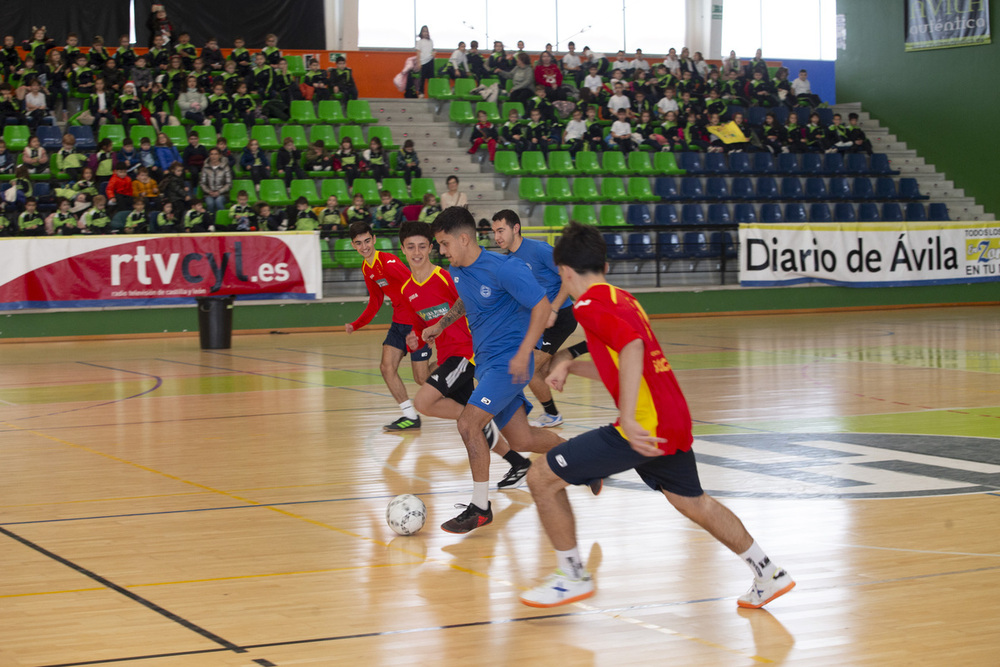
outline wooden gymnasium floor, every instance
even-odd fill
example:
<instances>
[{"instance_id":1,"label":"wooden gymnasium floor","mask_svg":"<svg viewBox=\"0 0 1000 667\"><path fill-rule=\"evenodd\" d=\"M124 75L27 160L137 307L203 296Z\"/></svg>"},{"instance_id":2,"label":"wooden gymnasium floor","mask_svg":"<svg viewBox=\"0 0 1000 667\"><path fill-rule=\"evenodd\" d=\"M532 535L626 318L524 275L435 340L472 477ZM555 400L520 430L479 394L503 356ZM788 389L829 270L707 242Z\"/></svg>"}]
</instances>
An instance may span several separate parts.
<instances>
[{"instance_id":1,"label":"wooden gymnasium floor","mask_svg":"<svg viewBox=\"0 0 1000 667\"><path fill-rule=\"evenodd\" d=\"M799 587L766 610L738 611L734 600L751 582L747 567L627 474L610 480L599 499L573 488L581 545L599 584L596 597L565 608L538 611L519 604L516 594L555 566L527 491L494 492L495 523L463 538L437 528L468 496L471 477L454 424L429 418L420 435L388 436L379 428L398 414L376 370L382 333L237 336L232 351L201 352L195 338L2 345L0 396L0 665L268 666L307 665L754 665L999 665L1000 644L1000 307L827 314L659 320L654 325L693 408L704 485L736 511L773 558L792 572ZM568 436L610 421L614 414L603 388L577 378L560 398ZM419 493L429 507L428 526L414 537L395 537L382 518L388 499L403 492ZM496 480L507 468L499 458L491 470Z\"/></svg>"}]
</instances>

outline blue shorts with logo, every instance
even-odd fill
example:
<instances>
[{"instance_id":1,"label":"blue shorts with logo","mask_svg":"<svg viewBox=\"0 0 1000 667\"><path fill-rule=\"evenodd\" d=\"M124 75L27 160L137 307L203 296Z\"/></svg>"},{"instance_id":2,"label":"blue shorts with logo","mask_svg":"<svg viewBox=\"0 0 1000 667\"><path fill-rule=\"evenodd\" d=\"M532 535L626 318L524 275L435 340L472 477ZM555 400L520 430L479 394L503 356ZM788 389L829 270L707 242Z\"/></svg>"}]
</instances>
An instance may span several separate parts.
<instances>
[{"instance_id":1,"label":"blue shorts with logo","mask_svg":"<svg viewBox=\"0 0 1000 667\"><path fill-rule=\"evenodd\" d=\"M385 339L383 345L390 346L402 350L405 354L408 350L406 343L406 337L412 330L412 325L400 323L393 321L390 326ZM430 359L431 355L431 348L426 345L421 348L411 353L410 357L412 361L426 361Z\"/></svg>"},{"instance_id":2,"label":"blue shorts with logo","mask_svg":"<svg viewBox=\"0 0 1000 667\"><path fill-rule=\"evenodd\" d=\"M665 490L681 496L696 497L703 494L696 466L693 450L681 451L656 457L646 457L633 450L627 441L613 425L607 425L567 440L547 452L547 461L552 471L569 484L586 484L633 468L652 490Z\"/></svg>"},{"instance_id":3,"label":"blue shorts with logo","mask_svg":"<svg viewBox=\"0 0 1000 667\"><path fill-rule=\"evenodd\" d=\"M494 367L490 368L481 368L477 366L476 371L477 385L468 403L493 415L493 421L499 429L503 429L519 408L523 406L526 414L530 413L532 406L525 396L524 389L527 385L514 382L507 368ZM529 365L528 373L529 377L534 371L533 358Z\"/></svg>"}]
</instances>

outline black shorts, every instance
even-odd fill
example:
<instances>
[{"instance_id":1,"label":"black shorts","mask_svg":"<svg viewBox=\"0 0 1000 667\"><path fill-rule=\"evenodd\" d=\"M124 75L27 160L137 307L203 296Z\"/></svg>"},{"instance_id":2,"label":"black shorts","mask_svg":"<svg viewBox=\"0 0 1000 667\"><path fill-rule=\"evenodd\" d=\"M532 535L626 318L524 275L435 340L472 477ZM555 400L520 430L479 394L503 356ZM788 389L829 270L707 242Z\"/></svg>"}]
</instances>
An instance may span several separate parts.
<instances>
[{"instance_id":1,"label":"black shorts","mask_svg":"<svg viewBox=\"0 0 1000 667\"><path fill-rule=\"evenodd\" d=\"M558 351L569 336L573 334L577 327L577 322L574 315L572 306L562 308L558 313L556 320L552 327L545 330L540 341L536 346L537 349L550 355L554 355Z\"/></svg>"},{"instance_id":2,"label":"black shorts","mask_svg":"<svg viewBox=\"0 0 1000 667\"><path fill-rule=\"evenodd\" d=\"M586 484L629 469L635 469L645 483L654 490L665 490L681 496L696 497L703 494L698 475L693 450L683 451L657 457L646 457L634 451L626 440L613 425L607 425L575 437L556 446L547 453L547 461L553 472L569 484Z\"/></svg>"},{"instance_id":3,"label":"black shorts","mask_svg":"<svg viewBox=\"0 0 1000 667\"><path fill-rule=\"evenodd\" d=\"M390 346L402 350L405 354L408 350L406 343L406 338L412 329L412 325L405 324L396 322L392 322L383 343L384 346ZM410 352L411 361L428 361L431 356L431 348L426 345L421 348L411 353Z\"/></svg>"},{"instance_id":4,"label":"black shorts","mask_svg":"<svg viewBox=\"0 0 1000 667\"><path fill-rule=\"evenodd\" d=\"M474 381L475 365L464 357L454 356L448 358L434 370L425 383L436 389L445 397L454 400L463 406L467 404L474 390Z\"/></svg>"}]
</instances>

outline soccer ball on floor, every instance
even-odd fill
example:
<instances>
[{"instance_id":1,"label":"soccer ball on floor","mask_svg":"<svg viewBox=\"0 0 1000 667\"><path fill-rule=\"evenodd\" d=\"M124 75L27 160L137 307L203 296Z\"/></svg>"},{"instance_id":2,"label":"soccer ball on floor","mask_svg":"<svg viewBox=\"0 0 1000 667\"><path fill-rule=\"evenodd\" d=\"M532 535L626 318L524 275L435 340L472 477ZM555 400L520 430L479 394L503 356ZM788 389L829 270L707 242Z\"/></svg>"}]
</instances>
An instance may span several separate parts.
<instances>
[{"instance_id":1,"label":"soccer ball on floor","mask_svg":"<svg viewBox=\"0 0 1000 667\"><path fill-rule=\"evenodd\" d=\"M423 502L417 497L411 494L405 494L395 497L388 505L386 511L386 520L389 526L397 533L405 536L417 533L424 525L426 518L426 508Z\"/></svg>"}]
</instances>

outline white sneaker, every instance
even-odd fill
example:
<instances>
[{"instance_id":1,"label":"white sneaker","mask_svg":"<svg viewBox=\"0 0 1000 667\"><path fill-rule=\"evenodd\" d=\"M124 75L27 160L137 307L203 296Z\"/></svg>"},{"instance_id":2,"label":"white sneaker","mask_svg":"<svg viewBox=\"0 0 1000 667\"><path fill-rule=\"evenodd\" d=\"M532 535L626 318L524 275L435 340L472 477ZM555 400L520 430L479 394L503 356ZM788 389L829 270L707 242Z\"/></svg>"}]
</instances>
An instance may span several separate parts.
<instances>
[{"instance_id":1,"label":"white sneaker","mask_svg":"<svg viewBox=\"0 0 1000 667\"><path fill-rule=\"evenodd\" d=\"M793 589L796 584L785 570L779 569L774 574L771 579L763 582L755 578L748 592L738 598L738 606L745 608L759 608Z\"/></svg>"},{"instance_id":2,"label":"white sneaker","mask_svg":"<svg viewBox=\"0 0 1000 667\"><path fill-rule=\"evenodd\" d=\"M595 587L589 574L584 572L580 579L571 579L560 570L556 570L545 582L521 595L520 600L524 605L540 608L548 608L573 603L591 597L595 592Z\"/></svg>"},{"instance_id":3,"label":"white sneaker","mask_svg":"<svg viewBox=\"0 0 1000 667\"><path fill-rule=\"evenodd\" d=\"M553 427L561 425L563 423L563 419L560 414L552 415L543 412L543 414L536 420L531 422L530 425L534 427L545 428Z\"/></svg>"}]
</instances>

